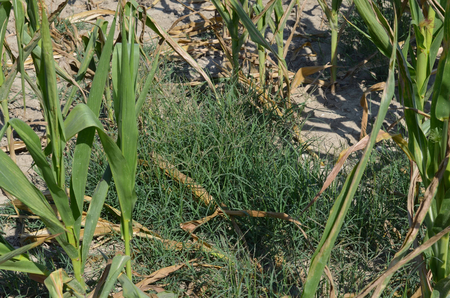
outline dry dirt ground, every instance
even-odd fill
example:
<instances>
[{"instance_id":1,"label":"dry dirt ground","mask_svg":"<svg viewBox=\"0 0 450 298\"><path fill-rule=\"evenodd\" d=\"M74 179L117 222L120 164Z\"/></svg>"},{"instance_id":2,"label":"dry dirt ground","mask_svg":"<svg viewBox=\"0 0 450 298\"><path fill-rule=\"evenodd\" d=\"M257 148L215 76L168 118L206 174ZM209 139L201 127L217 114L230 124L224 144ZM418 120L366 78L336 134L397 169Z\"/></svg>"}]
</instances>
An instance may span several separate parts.
<instances>
[{"instance_id":1,"label":"dry dirt ground","mask_svg":"<svg viewBox=\"0 0 450 298\"><path fill-rule=\"evenodd\" d=\"M339 82L335 95L331 94L329 89L311 86L298 88L292 98L297 104L306 104L302 115L303 127L303 139L311 142L311 150L324 154L336 154L346 147L354 144L359 139L362 110L359 102L362 94L375 81L371 81L367 70L364 65L361 69ZM287 60L289 70L295 72L301 67L306 66L323 65L329 62L330 35L325 17L318 3L314 0L306 0L302 13L300 24L296 29L289 53L298 53L288 55ZM214 16L211 2L203 1L163 0L158 1L146 0L139 0L140 4L146 7L150 7L147 12L163 29L168 30L177 19L192 12L190 9L200 11L209 18ZM32 92L28 87L26 94L26 115L23 110L23 102L19 79L10 92L10 99L16 99L10 106L11 117L17 117L30 122L44 121L37 99L32 99ZM118 5L118 1L108 0L99 1L71 0L60 16L66 18L81 12L93 9L104 9L115 10ZM23 172L31 178L34 172L31 168L32 159L27 152L17 154L16 160ZM217 70L217 57L213 55L205 55L197 59L202 66L214 74ZM373 118L377 113L379 102L379 94L373 93L369 99L370 112L369 117L369 123L373 122ZM6 34L10 45L14 50L15 46L14 22L11 20ZM285 37L289 35L295 20L295 10L288 19ZM59 0L46 0L49 12L53 11L63 1ZM180 24L200 20L199 15L193 15L184 19ZM397 118L396 109L396 104L392 104L391 122ZM7 203L7 198L0 192L0 204ZM43 134L44 126L33 125L36 130ZM340 74L345 74L348 68L340 67ZM329 73L312 75L321 79ZM303 45L308 42L312 46L297 50ZM361 58L368 57L371 53L358 54ZM6 145L6 137L0 141L0 146ZM104 19L111 20L111 16L105 15ZM3 115L0 115L0 122L4 123ZM146 40L151 40L150 33Z\"/></svg>"}]
</instances>

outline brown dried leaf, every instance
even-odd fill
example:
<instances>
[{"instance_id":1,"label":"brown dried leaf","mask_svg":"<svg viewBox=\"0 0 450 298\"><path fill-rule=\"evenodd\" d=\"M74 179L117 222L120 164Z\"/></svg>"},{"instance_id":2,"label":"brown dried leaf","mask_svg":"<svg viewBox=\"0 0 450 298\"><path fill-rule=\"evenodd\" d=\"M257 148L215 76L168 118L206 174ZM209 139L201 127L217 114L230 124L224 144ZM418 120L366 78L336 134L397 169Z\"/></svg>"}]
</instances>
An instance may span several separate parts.
<instances>
[{"instance_id":1,"label":"brown dried leaf","mask_svg":"<svg viewBox=\"0 0 450 298\"><path fill-rule=\"evenodd\" d=\"M216 209L216 210L213 214L198 220L194 220L183 223L180 224L181 229L189 233L193 233L197 228L210 220L218 215L222 213L220 209Z\"/></svg>"},{"instance_id":2,"label":"brown dried leaf","mask_svg":"<svg viewBox=\"0 0 450 298\"><path fill-rule=\"evenodd\" d=\"M384 82L380 82L378 83L373 85L366 90L363 94L360 100L360 104L363 109L363 114L361 122L361 129L360 140L368 134L366 132L368 120L368 107L367 98L366 98L368 94L374 91L380 91L384 90L386 83Z\"/></svg>"},{"instance_id":3,"label":"brown dried leaf","mask_svg":"<svg viewBox=\"0 0 450 298\"><path fill-rule=\"evenodd\" d=\"M308 1L303 1L303 3L299 11L297 11L297 13L296 20L294 25L291 29L291 32L287 40L286 40L283 56L285 59L287 55L289 50L290 43L291 43L297 27L299 25L304 8L307 2ZM297 8L298 10L298 5Z\"/></svg>"},{"instance_id":4,"label":"brown dried leaf","mask_svg":"<svg viewBox=\"0 0 450 298\"><path fill-rule=\"evenodd\" d=\"M102 288L107 279L107 277L109 273L112 262L112 259L109 259L100 279L97 284L95 288L87 297L88 298L99 297Z\"/></svg>"},{"instance_id":5,"label":"brown dried leaf","mask_svg":"<svg viewBox=\"0 0 450 298\"><path fill-rule=\"evenodd\" d=\"M332 298L336 298L336 287L334 283L333 277L331 271L328 267L329 266L325 266L324 271L324 272L330 283L330 290L329 297Z\"/></svg>"},{"instance_id":6,"label":"brown dried leaf","mask_svg":"<svg viewBox=\"0 0 450 298\"><path fill-rule=\"evenodd\" d=\"M66 18L68 20L72 23L75 23L85 21L89 21L97 18L104 15L115 15L115 11L106 9L94 9L96 10L85 11L72 15Z\"/></svg>"},{"instance_id":7,"label":"brown dried leaf","mask_svg":"<svg viewBox=\"0 0 450 298\"><path fill-rule=\"evenodd\" d=\"M327 64L328 65L317 66L303 67L298 70L293 79L291 83L291 92L296 89L299 85L305 82L307 76L308 76L317 72L325 69L331 67L331 65Z\"/></svg>"},{"instance_id":8,"label":"brown dried leaf","mask_svg":"<svg viewBox=\"0 0 450 298\"><path fill-rule=\"evenodd\" d=\"M339 172L342 168L344 163L350 155L352 153L356 151L364 149L367 145L369 141L369 136L366 136L357 143L351 147L341 152L337 162L328 176L321 189L319 192L303 210L302 212L305 212L319 197L331 184L334 180ZM376 139L376 142L383 140L392 138L392 135L381 130L380 130Z\"/></svg>"},{"instance_id":9,"label":"brown dried leaf","mask_svg":"<svg viewBox=\"0 0 450 298\"><path fill-rule=\"evenodd\" d=\"M161 157L161 156L154 152L150 153L151 160L161 169L164 170L165 174L169 177L182 184L189 188L195 197L206 206L212 204L216 205L214 199L202 186L198 184L191 178L185 175L178 170L172 165Z\"/></svg>"},{"instance_id":10,"label":"brown dried leaf","mask_svg":"<svg viewBox=\"0 0 450 298\"><path fill-rule=\"evenodd\" d=\"M374 295L379 295L384 288L384 281L392 276L392 274L408 262L418 256L450 231L450 226L446 228L434 236L406 256L409 249L416 239L417 235L420 231L420 227L430 207L446 169L449 161L450 153L450 140L447 144L445 160L444 158L441 163L431 182L425 192L424 197L415 215L412 220L411 226L399 251L395 255L388 268L385 273L372 282L361 291L358 297L364 297L376 287Z\"/></svg>"}]
</instances>

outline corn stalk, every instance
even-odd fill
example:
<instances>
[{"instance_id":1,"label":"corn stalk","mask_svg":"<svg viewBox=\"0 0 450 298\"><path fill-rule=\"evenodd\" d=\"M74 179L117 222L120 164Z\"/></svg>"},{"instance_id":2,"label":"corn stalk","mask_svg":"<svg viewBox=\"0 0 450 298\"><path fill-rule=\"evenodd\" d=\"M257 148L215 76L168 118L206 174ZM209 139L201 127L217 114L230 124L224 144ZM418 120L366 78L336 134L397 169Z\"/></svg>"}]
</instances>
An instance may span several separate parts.
<instances>
[{"instance_id":1,"label":"corn stalk","mask_svg":"<svg viewBox=\"0 0 450 298\"><path fill-rule=\"evenodd\" d=\"M379 297L386 287L395 272L424 253L428 256L425 263L426 269L431 271L433 278L432 284L427 278L426 271L420 270L422 297L447 297L449 293L448 283L450 279L449 239L448 234L450 227L450 177L449 172L450 142L449 126L450 106L450 2L439 1L429 2L422 1L421 6L414 0L409 1L411 13L411 24L417 44L416 50L411 46L409 35L402 49L397 42L397 17L403 13L401 1L395 1L395 20L393 29L378 7L372 1L354 0L357 9L367 26L369 37L382 54L390 57L389 76L385 86L378 116L372 131L371 139L376 135L385 116L386 100L394 95L394 74L396 73L399 97L405 108L405 120L408 132L408 143L401 148L411 160L411 174L417 168L426 190L423 200L417 210L413 210L415 195L412 191L409 196L412 205L408 210L410 221L410 228L400 249L396 254L384 273L365 287L357 297L364 297L374 290L371 297ZM369 145L359 164L349 176L331 212L321 241L315 253L305 287L303 297L312 297L322 274L324 265L328 261L330 250L333 246L348 207L342 197L352 197L359 183L359 171L371 147ZM442 44L443 50L439 62L434 84L428 88L432 67L435 63L438 51ZM432 93L430 119L424 119L424 105ZM417 237L423 222L426 227L426 237L420 246L417 242ZM445 9L435 10L436 7L442 7L445 2ZM411 246L416 248L410 253ZM410 178L413 184L417 180ZM415 189L415 184L409 188ZM429 286L434 284L434 289Z\"/></svg>"},{"instance_id":2,"label":"corn stalk","mask_svg":"<svg viewBox=\"0 0 450 298\"><path fill-rule=\"evenodd\" d=\"M121 208L122 234L125 242L126 256L116 256L109 267L106 284L100 284L93 291L98 297L107 297L118 279L132 292L140 293L131 282L131 240L132 210L137 198L134 189L137 154L137 125L136 120L151 85L156 69L157 61L152 65L152 70L146 81L136 103L137 89L136 83L138 62L140 57L139 47L134 41L135 20L138 15L137 5L126 2L122 12L121 34L124 38L122 43L114 44L116 17L112 21L109 32L106 32L107 22L101 23L97 30L102 30L103 36L107 36L99 58L88 99L86 104L78 104L69 112L69 108L64 109L68 114L65 120L60 108L61 104L57 91L57 73L74 84L82 79L92 58L92 54L87 55L75 80L59 69L54 59L49 27L56 15L49 20L44 10L38 14L36 0L28 1L27 19L30 23L23 35L23 55L16 61L7 77L1 76L0 90L2 106L7 106L7 96L16 75L20 70L20 61L31 55L36 69L40 90L36 89L40 98L47 127L48 146L42 150L40 139L32 129L20 119L8 119L0 131L0 137L13 128L22 139L44 179L62 220L57 217L43 193L32 184L6 153L0 150L0 187L18 199L42 220L52 235L49 239L55 238L72 261L74 277L69 277L62 269L51 273L42 265L31 261L25 252L43 241L15 250L0 237L0 269L38 274L47 277L45 283L52 297L61 297L67 294L62 290L67 287L78 296L86 296L88 289L83 280L84 268L97 224L112 179L113 177ZM94 193L85 218L84 230L81 231L83 209L88 169L94 138L97 133L108 161L108 167ZM99 117L105 85L111 72L110 68L111 56L114 92L115 118L119 131L118 141L113 139L105 132ZM76 137L74 152L72 174L70 178L69 194L66 192L64 150L68 142ZM0 5L0 19L2 26L2 43L4 39L4 30L12 3L4 0ZM93 34L88 44L95 45L97 35ZM119 277L125 264L127 277ZM79 242L83 231L83 242Z\"/></svg>"},{"instance_id":3,"label":"corn stalk","mask_svg":"<svg viewBox=\"0 0 450 298\"><path fill-rule=\"evenodd\" d=\"M335 90L335 86L337 70L337 52L339 31L338 16L339 10L342 4L342 0L332 0L331 5L331 9L326 0L318 0L318 2L324 12L327 19L330 25L331 35L331 63L332 67L330 68L331 74L331 83L332 93L334 94Z\"/></svg>"}]
</instances>

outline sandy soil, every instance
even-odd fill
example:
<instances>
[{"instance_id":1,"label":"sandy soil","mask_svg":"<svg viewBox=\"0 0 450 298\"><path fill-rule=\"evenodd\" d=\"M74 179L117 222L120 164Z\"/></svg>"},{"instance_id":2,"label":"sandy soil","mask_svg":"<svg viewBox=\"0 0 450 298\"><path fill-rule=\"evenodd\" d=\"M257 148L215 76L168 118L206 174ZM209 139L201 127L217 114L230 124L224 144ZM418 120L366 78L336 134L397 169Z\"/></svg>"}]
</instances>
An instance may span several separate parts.
<instances>
[{"instance_id":1,"label":"sandy soil","mask_svg":"<svg viewBox=\"0 0 450 298\"><path fill-rule=\"evenodd\" d=\"M302 117L303 123L303 139L310 141L312 150L322 154L326 153L335 154L354 143L359 139L362 110L359 102L361 96L368 86L374 83L363 69L339 82L335 95L331 95L330 90L325 88L308 88L307 92L303 86L297 90L292 98L296 104L306 104ZM288 55L287 60L289 70L295 72L302 66L323 65L329 61L330 38L326 21L320 6L313 0L306 0L302 14L300 26L295 29L296 33L290 48L291 53L307 42L311 42L311 48L306 48L298 51L299 55ZM201 11L206 18L214 17L214 13L211 2L194 3L172 0L161 0L146 12L164 29L168 30L177 19L193 11L189 10ZM44 121L37 99L32 99L32 92L27 86L26 101L27 110L25 115L23 108L23 102L19 80L16 80L10 94L10 99L17 98L10 106L11 117L17 117L29 122ZM83 11L94 9L106 9L115 10L118 2L113 0L93 1L80 1L72 0L61 14L61 18L66 18ZM31 178L36 174L31 168L32 160L28 153L23 152L17 154L17 163L24 173ZM221 63L219 56L207 54L197 58L200 64L214 74L217 70L217 63ZM377 114L379 102L379 94L372 94L369 100L370 112L369 123L373 122L373 115ZM14 21L10 20L7 33L8 41L12 48L16 49ZM285 35L287 39L295 20L295 12L288 19ZM53 11L62 1L58 0L46 1L49 11ZM180 24L184 24L194 21L199 21L200 17L196 14L184 19ZM148 0L139 0L140 4L146 7L150 7L154 1ZM39 125L32 126L42 135L44 127ZM7 202L7 198L0 192L0 204ZM0 141L0 146L6 145L6 137ZM397 113L392 113L391 120L398 118ZM145 39L150 40L153 35L149 34ZM0 115L0 122L4 123L3 115ZM396 103L391 106L395 112ZM104 16L109 21L112 16ZM341 74L348 70L342 68ZM64 65L64 58L59 62ZM28 69L30 76L33 70Z\"/></svg>"}]
</instances>

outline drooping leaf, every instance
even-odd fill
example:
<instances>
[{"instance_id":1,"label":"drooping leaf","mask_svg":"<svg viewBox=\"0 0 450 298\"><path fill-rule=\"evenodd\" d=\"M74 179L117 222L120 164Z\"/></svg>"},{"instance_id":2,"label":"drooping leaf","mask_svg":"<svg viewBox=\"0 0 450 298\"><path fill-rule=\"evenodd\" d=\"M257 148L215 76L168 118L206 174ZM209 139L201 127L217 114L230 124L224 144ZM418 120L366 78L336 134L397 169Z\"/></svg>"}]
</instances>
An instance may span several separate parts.
<instances>
[{"instance_id":1,"label":"drooping leaf","mask_svg":"<svg viewBox=\"0 0 450 298\"><path fill-rule=\"evenodd\" d=\"M307 278L303 289L302 297L313 297L316 291L325 266L329 259L333 247L351 203L361 180L364 171L369 159L371 151L373 148L379 131L382 125L394 93L395 89L395 81L394 77L395 73L396 50L395 47L391 54L389 66L389 73L380 104L379 112L371 135L367 146L362 157L345 181L343 188L335 202L332 208L323 234L320 242L313 256ZM396 43L396 31L395 36L394 43Z\"/></svg>"}]
</instances>

